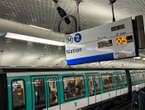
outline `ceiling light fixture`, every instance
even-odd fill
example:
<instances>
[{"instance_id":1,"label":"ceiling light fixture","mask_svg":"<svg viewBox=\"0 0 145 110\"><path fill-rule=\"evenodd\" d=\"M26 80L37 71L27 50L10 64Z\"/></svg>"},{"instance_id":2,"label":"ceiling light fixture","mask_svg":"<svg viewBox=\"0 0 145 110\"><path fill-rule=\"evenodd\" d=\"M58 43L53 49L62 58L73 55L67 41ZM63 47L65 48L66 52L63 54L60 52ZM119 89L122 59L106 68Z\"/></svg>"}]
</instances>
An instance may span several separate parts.
<instances>
[{"instance_id":1,"label":"ceiling light fixture","mask_svg":"<svg viewBox=\"0 0 145 110\"><path fill-rule=\"evenodd\" d=\"M142 58L140 57L135 57L132 59L139 60Z\"/></svg>"},{"instance_id":2,"label":"ceiling light fixture","mask_svg":"<svg viewBox=\"0 0 145 110\"><path fill-rule=\"evenodd\" d=\"M143 61L145 61L145 58L142 58Z\"/></svg>"},{"instance_id":3,"label":"ceiling light fixture","mask_svg":"<svg viewBox=\"0 0 145 110\"><path fill-rule=\"evenodd\" d=\"M50 40L42 38L35 37L31 36L24 35L12 33L7 32L9 33L6 33L5 37L7 38L19 40L24 40L25 41L38 43L51 45L60 46L65 46L65 44L66 43L52 40Z\"/></svg>"}]
</instances>

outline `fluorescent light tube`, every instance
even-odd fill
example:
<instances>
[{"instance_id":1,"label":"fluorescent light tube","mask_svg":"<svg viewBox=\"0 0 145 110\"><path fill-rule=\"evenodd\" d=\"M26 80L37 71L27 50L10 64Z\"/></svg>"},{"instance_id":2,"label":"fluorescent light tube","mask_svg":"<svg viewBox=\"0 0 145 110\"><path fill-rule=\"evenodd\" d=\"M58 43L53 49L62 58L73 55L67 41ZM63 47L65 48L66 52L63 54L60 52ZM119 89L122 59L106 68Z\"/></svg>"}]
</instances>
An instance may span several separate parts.
<instances>
[{"instance_id":1,"label":"fluorescent light tube","mask_svg":"<svg viewBox=\"0 0 145 110\"><path fill-rule=\"evenodd\" d=\"M140 60L142 58L140 57L134 57L135 60Z\"/></svg>"},{"instance_id":2,"label":"fluorescent light tube","mask_svg":"<svg viewBox=\"0 0 145 110\"><path fill-rule=\"evenodd\" d=\"M18 34L12 33L8 33L4 36L7 38L19 40L24 40L25 41L38 43L51 45L60 46L65 46L65 43L63 42L56 41L52 40L48 40L48 39L41 38L30 36Z\"/></svg>"}]
</instances>

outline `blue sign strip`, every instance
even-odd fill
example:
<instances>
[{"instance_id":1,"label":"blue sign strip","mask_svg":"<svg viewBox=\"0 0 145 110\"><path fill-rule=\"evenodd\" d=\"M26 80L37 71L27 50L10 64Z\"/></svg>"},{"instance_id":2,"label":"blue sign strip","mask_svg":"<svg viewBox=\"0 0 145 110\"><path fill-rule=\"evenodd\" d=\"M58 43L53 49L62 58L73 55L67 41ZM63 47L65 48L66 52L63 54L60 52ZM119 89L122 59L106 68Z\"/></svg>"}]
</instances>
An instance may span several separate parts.
<instances>
[{"instance_id":1,"label":"blue sign strip","mask_svg":"<svg viewBox=\"0 0 145 110\"><path fill-rule=\"evenodd\" d=\"M67 60L67 65L73 65L77 64L88 63L98 61L102 61L111 60L115 59L113 57L113 53L107 53L109 54L105 54L93 56L88 57L80 58L75 59Z\"/></svg>"}]
</instances>

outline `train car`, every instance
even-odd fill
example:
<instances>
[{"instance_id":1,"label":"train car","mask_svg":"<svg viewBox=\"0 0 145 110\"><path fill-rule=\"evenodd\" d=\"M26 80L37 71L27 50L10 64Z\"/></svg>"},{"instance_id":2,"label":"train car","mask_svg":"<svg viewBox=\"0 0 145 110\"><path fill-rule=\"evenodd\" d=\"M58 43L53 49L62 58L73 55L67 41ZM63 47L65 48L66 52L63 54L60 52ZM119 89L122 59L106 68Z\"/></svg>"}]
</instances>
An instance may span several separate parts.
<instances>
[{"instance_id":1,"label":"train car","mask_svg":"<svg viewBox=\"0 0 145 110\"><path fill-rule=\"evenodd\" d=\"M90 110L97 109L105 109L105 107L109 104L115 104L120 103L121 100L129 100L127 99L128 93L128 78L125 73L125 71L79 71L81 72L75 71L67 71L65 72L61 71L57 72L51 71L53 72L9 72L4 74L0 74L0 98L1 96L0 105L0 109L3 110L65 110L92 109ZM130 73L132 81L132 87L134 91L134 85L139 84L143 89L145 86L145 72L141 71L142 72L135 72L131 71Z\"/></svg>"},{"instance_id":2,"label":"train car","mask_svg":"<svg viewBox=\"0 0 145 110\"><path fill-rule=\"evenodd\" d=\"M140 86L140 88L144 89L145 85L145 72L143 71L132 71L130 72L132 84L132 91L135 91L135 86L138 85Z\"/></svg>"}]
</instances>

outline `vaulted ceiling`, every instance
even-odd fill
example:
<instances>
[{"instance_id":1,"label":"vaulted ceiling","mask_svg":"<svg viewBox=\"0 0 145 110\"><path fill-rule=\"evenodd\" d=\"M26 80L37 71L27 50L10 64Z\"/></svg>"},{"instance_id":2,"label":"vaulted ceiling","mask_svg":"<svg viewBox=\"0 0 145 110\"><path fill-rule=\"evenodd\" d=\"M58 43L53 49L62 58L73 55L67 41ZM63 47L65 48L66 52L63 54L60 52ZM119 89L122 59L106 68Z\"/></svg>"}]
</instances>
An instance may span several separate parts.
<instances>
[{"instance_id":1,"label":"vaulted ceiling","mask_svg":"<svg viewBox=\"0 0 145 110\"><path fill-rule=\"evenodd\" d=\"M0 0L0 8L1 6L0 13L0 18L8 19L30 25L35 25L41 27L42 27L56 31L67 32L65 33L70 33L75 31L75 24L74 19L70 17L71 24L66 24L63 18L58 14L57 7L60 7L64 9L68 16L69 15L74 16L76 19L77 13L76 4L75 0ZM80 12L80 22L81 30L96 26L97 25L103 24L105 23L112 22L112 18L111 7L109 3L109 0L82 0L82 1L79 6ZM116 19L118 20L123 18L132 16L133 17L140 14L144 15L145 8L145 0L118 0L115 4L115 11ZM59 1L57 3L53 2L55 1Z\"/></svg>"}]
</instances>

